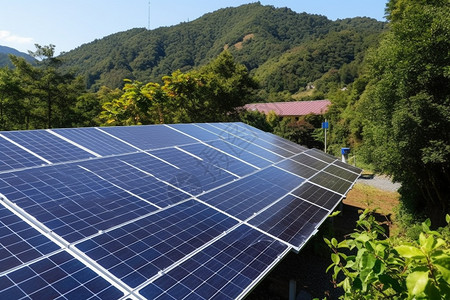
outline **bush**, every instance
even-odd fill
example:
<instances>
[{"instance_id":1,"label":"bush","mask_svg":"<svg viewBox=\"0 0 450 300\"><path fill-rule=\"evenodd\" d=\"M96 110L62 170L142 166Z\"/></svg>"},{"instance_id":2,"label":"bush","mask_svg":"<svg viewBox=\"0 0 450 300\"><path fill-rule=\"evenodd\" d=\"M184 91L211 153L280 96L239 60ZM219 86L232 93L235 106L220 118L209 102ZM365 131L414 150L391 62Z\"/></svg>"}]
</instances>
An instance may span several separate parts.
<instances>
[{"instance_id":1,"label":"bush","mask_svg":"<svg viewBox=\"0 0 450 300\"><path fill-rule=\"evenodd\" d=\"M448 227L434 231L430 229L431 222L427 220L421 224L421 231L417 239L411 242L400 238L388 237L383 227L379 224L367 209L360 216L355 230L348 239L339 242L334 238L330 240L324 239L332 251L331 257L332 263L326 271L333 270L332 278L336 287L343 288L345 293L343 299L450 299L450 266L449 231ZM446 221L450 224L450 216L446 215ZM345 278L338 282L340 273Z\"/></svg>"}]
</instances>

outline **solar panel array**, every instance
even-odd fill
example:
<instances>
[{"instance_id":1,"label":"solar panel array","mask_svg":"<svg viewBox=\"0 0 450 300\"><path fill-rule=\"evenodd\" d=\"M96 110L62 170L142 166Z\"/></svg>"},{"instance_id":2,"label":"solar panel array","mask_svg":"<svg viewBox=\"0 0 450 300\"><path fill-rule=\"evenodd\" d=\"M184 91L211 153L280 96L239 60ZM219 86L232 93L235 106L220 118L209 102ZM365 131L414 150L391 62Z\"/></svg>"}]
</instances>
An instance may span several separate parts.
<instances>
[{"instance_id":1,"label":"solar panel array","mask_svg":"<svg viewBox=\"0 0 450 300\"><path fill-rule=\"evenodd\" d=\"M48 299L62 297L70 299L234 299L243 297L291 250L299 251L354 184L361 171L315 149L309 149L241 123L213 123L209 124L187 124L0 132L0 299Z\"/></svg>"}]
</instances>

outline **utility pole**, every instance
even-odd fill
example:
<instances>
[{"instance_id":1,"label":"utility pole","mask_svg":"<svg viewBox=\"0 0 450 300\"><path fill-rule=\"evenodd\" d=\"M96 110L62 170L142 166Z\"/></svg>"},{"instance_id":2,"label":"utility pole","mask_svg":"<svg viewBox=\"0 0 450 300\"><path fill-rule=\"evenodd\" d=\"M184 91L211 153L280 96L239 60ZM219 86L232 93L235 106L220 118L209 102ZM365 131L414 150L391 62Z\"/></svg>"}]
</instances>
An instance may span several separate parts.
<instances>
[{"instance_id":1,"label":"utility pole","mask_svg":"<svg viewBox=\"0 0 450 300\"><path fill-rule=\"evenodd\" d=\"M150 4L151 4L149 0L148 3L148 25L147 29L150 30Z\"/></svg>"},{"instance_id":2,"label":"utility pole","mask_svg":"<svg viewBox=\"0 0 450 300\"><path fill-rule=\"evenodd\" d=\"M324 143L324 152L327 153L327 129L329 128L329 124L327 120L324 121L326 122L322 122L322 127L324 130L324 136L325 134Z\"/></svg>"}]
</instances>

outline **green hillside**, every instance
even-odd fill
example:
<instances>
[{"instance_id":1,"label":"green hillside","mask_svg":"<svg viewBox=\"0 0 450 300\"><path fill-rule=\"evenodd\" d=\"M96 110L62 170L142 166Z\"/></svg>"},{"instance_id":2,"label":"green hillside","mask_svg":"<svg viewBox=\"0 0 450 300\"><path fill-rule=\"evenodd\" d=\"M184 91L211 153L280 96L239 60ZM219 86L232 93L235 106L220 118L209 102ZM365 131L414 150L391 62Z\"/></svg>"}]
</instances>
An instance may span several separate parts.
<instances>
[{"instance_id":1,"label":"green hillside","mask_svg":"<svg viewBox=\"0 0 450 300\"><path fill-rule=\"evenodd\" d=\"M0 67L6 67L4 66L13 67L13 65L9 57L10 54L16 56L25 58L26 60L30 62L34 62L35 60L34 58L27 54L19 51L13 48L8 47L0 45Z\"/></svg>"},{"instance_id":2,"label":"green hillside","mask_svg":"<svg viewBox=\"0 0 450 300\"><path fill-rule=\"evenodd\" d=\"M225 8L205 15L194 21L173 26L149 30L143 28L117 33L81 46L63 55L66 70L73 70L78 74L86 76L88 88L96 90L103 86L122 87L124 78L134 79L146 82L150 81L159 82L161 77L179 69L185 71L206 64L225 49L229 50L238 63L242 63L260 79L263 89L276 91L287 90L294 92L304 87L305 83L319 78L331 68L338 68L355 60L380 33L385 28L385 23L366 18L331 21L325 17L303 13L299 14L287 8L278 9L271 6L263 6L259 2L234 8ZM286 74L286 63L294 70L288 70L290 80L279 80ZM309 52L312 59L307 63L302 63ZM289 63L294 60L294 64Z\"/></svg>"}]
</instances>

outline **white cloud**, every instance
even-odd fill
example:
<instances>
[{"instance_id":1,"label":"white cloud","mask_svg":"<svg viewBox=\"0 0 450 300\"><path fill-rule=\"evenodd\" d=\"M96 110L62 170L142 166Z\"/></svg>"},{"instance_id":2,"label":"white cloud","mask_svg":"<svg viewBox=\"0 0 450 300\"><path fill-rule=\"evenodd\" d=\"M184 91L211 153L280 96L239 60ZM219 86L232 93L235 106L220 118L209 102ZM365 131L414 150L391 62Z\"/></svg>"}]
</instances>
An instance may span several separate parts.
<instances>
[{"instance_id":1,"label":"white cloud","mask_svg":"<svg viewBox=\"0 0 450 300\"><path fill-rule=\"evenodd\" d=\"M23 47L29 46L34 44L34 42L33 38L28 37L24 37L12 34L11 32L4 30L0 30L0 45L8 46L11 47L15 48L19 50L23 49Z\"/></svg>"}]
</instances>

